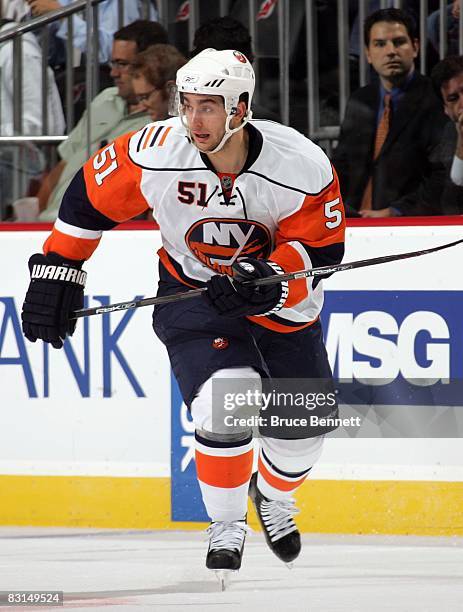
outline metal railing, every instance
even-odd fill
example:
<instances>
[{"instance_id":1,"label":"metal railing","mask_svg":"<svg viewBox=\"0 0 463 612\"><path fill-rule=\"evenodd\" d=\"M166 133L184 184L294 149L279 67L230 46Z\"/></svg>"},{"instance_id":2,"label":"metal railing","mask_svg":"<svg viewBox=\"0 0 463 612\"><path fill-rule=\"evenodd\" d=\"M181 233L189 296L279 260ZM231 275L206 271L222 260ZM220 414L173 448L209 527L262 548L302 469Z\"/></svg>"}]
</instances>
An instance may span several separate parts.
<instances>
[{"instance_id":1,"label":"metal railing","mask_svg":"<svg viewBox=\"0 0 463 612\"><path fill-rule=\"evenodd\" d=\"M11 44L13 72L12 87L12 133L5 133L2 128L4 125L2 109L0 104L0 148L0 154L5 152L5 147L15 148L8 155L8 162L11 166L12 199L17 199L25 190L23 166L25 153L23 148L26 144L35 145L55 145L65 140L66 136L50 134L49 123L49 74L48 59L49 41L48 26L60 21L66 20L67 34L65 45L65 75L64 98L66 113L66 130L68 134L75 126L74 99L74 39L73 16L83 12L87 26L85 77L85 89L87 116L87 152L90 157L92 140L90 115L91 109L91 102L99 89L99 56L100 46L98 25L99 21L99 5L105 0L77 0L70 5L10 27L0 34L0 45ZM23 90L24 80L27 76L27 66L23 66L23 52L24 36L28 34L40 34L41 60L41 95L41 136L30 134L24 129L24 109ZM119 28L124 24L124 0L118 0L118 14ZM150 0L143 0L143 17L149 16ZM0 219L3 215L3 202L0 200Z\"/></svg>"},{"instance_id":2,"label":"metal railing","mask_svg":"<svg viewBox=\"0 0 463 612\"><path fill-rule=\"evenodd\" d=\"M72 97L72 62L73 48L72 15L85 10L88 26L87 54L89 68L86 85L87 107L98 88L98 53L99 49L98 30L98 5L104 0L77 0L73 4L19 25L0 35L0 44L9 40L13 40L14 70L14 134L22 134L22 55L21 51L22 35L29 32L35 32L58 20L66 19L69 34L66 41L66 122L68 132L74 125ZM318 79L317 66L317 14L314 0L305 0L307 55L307 134L314 138L331 137L336 125L322 126L319 121ZM290 0L277 0L278 25L279 109L283 124L288 124L290 119L289 71L290 65L289 40L293 33L289 30ZM336 0L337 10L337 33L339 52L338 74L339 116L341 121L350 90L349 73L349 21L347 0ZM421 46L419 65L421 72L426 73L427 65L424 47L427 37L426 20L428 16L428 0L420 0L419 27ZM43 35L42 40L42 126L42 133L46 134L47 112L46 98L47 74L47 37ZM201 21L200 0L189 0L188 43L192 49L194 33ZM447 51L447 30L446 17L448 0L440 0L439 41L439 56L444 57ZM248 0L248 25L253 41L257 40L259 24L255 20L260 4L256 0ZM160 21L166 28L173 19L170 0L157 0ZM362 86L368 82L368 65L362 51L359 56L359 82ZM369 0L358 0L358 18L361 24L368 13ZM230 0L220 0L218 15L226 15L233 4ZM459 17L459 53L463 54L463 9ZM381 0L380 6L385 7L392 4L399 9L404 5L403 0L388 1ZM124 0L118 0L119 20L123 24L124 12ZM259 52L257 47L255 72L259 72ZM359 28L359 48L363 49L362 29ZM149 15L149 0L145 0L145 16Z\"/></svg>"},{"instance_id":3,"label":"metal railing","mask_svg":"<svg viewBox=\"0 0 463 612\"><path fill-rule=\"evenodd\" d=\"M327 32L321 32L318 27L317 12L317 3L313 0L302 0L304 8L307 69L305 94L306 122L299 121L297 127L314 140L322 141L328 148L337 139L347 100L351 92L351 84L350 45L355 42L360 52L355 59L358 64L357 69L356 85L363 86L369 81L370 71L363 49L363 31L361 25L358 29L358 40L352 40L348 0L334 0L330 4L336 8L335 28ZM278 108L281 119L284 124L294 123L293 109L296 99L291 94L291 84L290 73L291 64L290 43L298 33L290 29L291 13L298 0L277 0L275 12L278 22L275 40L276 44L278 93ZM336 36L339 51L336 90L338 101L337 122L326 124L321 123L320 106L321 98L319 89L320 79L318 50L320 38ZM259 51L260 22L255 19L263 4L260 0L248 0L247 20L245 24L249 29L255 47L256 101L263 101L262 94L263 84L259 79L260 63L264 59ZM417 27L419 33L420 51L417 68L425 75L428 70L426 49L427 37L428 0L420 0ZM358 0L357 11L358 23L362 24L374 5L374 11L378 8L406 8L406 2L402 0L382 0L373 3L368 0ZM188 23L188 48L192 49L194 33L198 25L203 22L201 11L205 5L199 0L190 0L190 13ZM447 52L447 32L446 17L449 0L440 0L439 5L440 14L439 27L439 57L444 58ZM177 4L168 0L158 0L160 19L166 27L174 21ZM231 0L220 0L218 4L218 15L222 16L234 11L236 4ZM459 28L458 45L459 53L463 55L463 6L459 16Z\"/></svg>"},{"instance_id":4,"label":"metal railing","mask_svg":"<svg viewBox=\"0 0 463 612\"><path fill-rule=\"evenodd\" d=\"M13 106L14 110L13 121L14 134L23 135L23 103L22 96L23 76L22 53L23 35L27 33L34 33L42 29L45 34L42 39L42 133L47 134L46 119L48 115L47 83L48 53L48 37L46 33L46 26L65 18L67 19L68 34L66 41L66 92L65 96L67 113L66 118L67 130L70 131L74 125L73 100L73 15L84 10L91 25L93 15L98 11L98 5L104 0L78 0L72 4L13 27L0 35L0 44L11 40L13 44ZM87 63L89 67L87 97L87 107L93 96L94 86L97 82L98 63L91 61L93 54L97 54L99 49L98 30L94 28L92 37L88 40L87 57L91 59ZM92 80L92 64L95 76ZM87 31L91 33L93 28L89 27Z\"/></svg>"},{"instance_id":5,"label":"metal railing","mask_svg":"<svg viewBox=\"0 0 463 612\"><path fill-rule=\"evenodd\" d=\"M99 46L98 33L98 5L104 0L78 0L69 6L31 20L0 35L0 44L13 39L14 71L14 129L16 134L23 134L21 122L22 104L21 95L22 69L21 36L28 32L35 32L58 20L66 18L69 34L66 41L66 55L68 69L66 73L66 121L68 132L74 125L72 94L73 85L72 70L72 15L85 10L88 24L87 55L89 67L86 86L87 107L98 88L98 62L91 60L98 57ZM314 0L305 0L305 7L308 69L307 74L307 133L313 138L331 138L336 125L322 126L319 121L319 112L317 62L317 14ZM292 34L289 28L291 6L289 0L277 0L278 28L279 105L282 122L288 124L290 120L289 70L290 66L289 41ZM338 77L339 107L339 120L341 120L350 91L349 72L349 21L347 0L336 0L337 10L337 33L339 53ZM427 38L426 20L428 16L428 0L420 0L419 27L421 46L419 65L421 72L426 73L427 66L424 44ZM189 0L188 45L192 48L194 33L201 21L200 0ZM448 0L440 0L439 5L441 17L439 21L439 56L444 57L447 51L447 28L446 17ZM47 75L46 64L47 37L43 35L42 106L42 132L46 134L47 111L46 100ZM248 0L248 24L253 41L257 40L259 23L255 20L260 4L256 0ZM166 28L172 21L172 3L167 0L157 0L160 21ZM364 86L368 79L368 65L362 51L359 56L359 83ZM361 24L368 13L369 0L358 0L358 19ZM229 0L219 0L219 15L227 15L233 3ZM463 54L463 9L459 18L459 52ZM379 5L383 7L392 5L400 9L405 3L401 0L390 2L382 0ZM118 0L119 20L123 24L124 12L124 0ZM259 53L256 49L256 74L258 85ZM359 28L359 48L363 49L362 29ZM149 1L144 3L146 17L149 13Z\"/></svg>"},{"instance_id":6,"label":"metal railing","mask_svg":"<svg viewBox=\"0 0 463 612\"><path fill-rule=\"evenodd\" d=\"M320 125L320 115L318 111L320 101L317 80L317 58L313 48L315 41L310 42L310 36L317 32L316 15L311 0L306 0L306 13L308 17L307 30L308 50L308 86L307 91L308 135L315 140L331 141L336 140L339 133L339 126L343 118L347 100L350 94L349 41L349 25L346 7L346 0L337 0L337 23L339 54L338 69L339 119L336 125ZM428 71L426 47L428 40L427 22L428 14L428 0L420 0L417 28L419 33L420 48L417 68L425 75ZM448 1L440 0L439 5L440 16L439 21L439 59L445 58L447 51L447 37L446 16ZM360 51L358 58L358 85L365 86L369 80L369 69L363 49L363 32L360 26L358 44ZM369 12L369 0L358 0L358 20L361 25ZM463 9L459 16L459 35L458 44L459 54L463 54ZM380 8L386 8L392 5L396 8L404 8L404 0L397 0L393 2L381 1ZM288 0L279 0L285 2Z\"/></svg>"}]
</instances>

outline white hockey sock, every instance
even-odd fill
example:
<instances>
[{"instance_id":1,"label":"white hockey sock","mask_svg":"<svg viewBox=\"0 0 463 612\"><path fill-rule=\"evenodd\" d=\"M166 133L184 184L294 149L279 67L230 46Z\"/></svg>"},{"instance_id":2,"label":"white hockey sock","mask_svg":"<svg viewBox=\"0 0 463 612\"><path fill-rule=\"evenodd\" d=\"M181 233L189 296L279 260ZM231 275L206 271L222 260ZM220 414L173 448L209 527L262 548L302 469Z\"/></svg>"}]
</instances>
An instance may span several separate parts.
<instances>
[{"instance_id":1,"label":"white hockey sock","mask_svg":"<svg viewBox=\"0 0 463 612\"><path fill-rule=\"evenodd\" d=\"M228 521L241 520L245 517L247 510L248 487L252 471L253 455L252 434L249 428L224 426L223 403L216 408L214 420L214 405L213 382L219 380L240 380L244 389L261 389L261 377L252 367L234 367L216 371L200 388L191 406L191 412L196 429L195 440L195 454L197 474L205 507L212 521Z\"/></svg>"},{"instance_id":2,"label":"white hockey sock","mask_svg":"<svg viewBox=\"0 0 463 612\"><path fill-rule=\"evenodd\" d=\"M323 441L323 435L315 438L296 440L282 440L271 438L261 438L258 465L258 471L257 486L261 493L269 499L282 500L292 497L297 489L305 480L314 464L318 459L321 453Z\"/></svg>"},{"instance_id":3,"label":"white hockey sock","mask_svg":"<svg viewBox=\"0 0 463 612\"><path fill-rule=\"evenodd\" d=\"M206 439L196 432L195 437L195 455L197 475L207 513L212 521L228 521L241 520L245 518L247 510L248 487L252 471L253 455L252 436L240 442L227 443Z\"/></svg>"}]
</instances>

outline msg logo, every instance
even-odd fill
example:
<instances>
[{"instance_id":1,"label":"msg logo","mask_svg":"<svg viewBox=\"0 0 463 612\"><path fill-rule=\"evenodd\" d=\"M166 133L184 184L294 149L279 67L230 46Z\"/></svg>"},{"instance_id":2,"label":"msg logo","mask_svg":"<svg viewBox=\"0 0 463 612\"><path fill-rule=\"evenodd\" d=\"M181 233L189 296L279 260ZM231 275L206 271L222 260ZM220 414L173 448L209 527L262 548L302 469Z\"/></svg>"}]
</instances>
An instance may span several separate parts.
<instances>
[{"instance_id":1,"label":"msg logo","mask_svg":"<svg viewBox=\"0 0 463 612\"><path fill-rule=\"evenodd\" d=\"M427 379L420 384L434 384L437 380L450 378L450 335L448 325L443 317L433 311L415 311L405 317L400 325L390 313L372 310L361 313L354 317L352 313L331 313L327 333L326 345L330 361L336 376L341 379L365 379L369 378L394 380L400 374L407 379Z\"/></svg>"}]
</instances>

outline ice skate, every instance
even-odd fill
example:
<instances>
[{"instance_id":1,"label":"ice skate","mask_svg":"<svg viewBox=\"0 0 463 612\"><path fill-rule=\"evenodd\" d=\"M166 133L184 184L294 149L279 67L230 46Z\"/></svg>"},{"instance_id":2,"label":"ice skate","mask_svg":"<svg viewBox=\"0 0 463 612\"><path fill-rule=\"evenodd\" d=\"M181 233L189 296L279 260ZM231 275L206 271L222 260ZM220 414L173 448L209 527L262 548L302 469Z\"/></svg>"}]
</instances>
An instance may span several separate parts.
<instances>
[{"instance_id":1,"label":"ice skate","mask_svg":"<svg viewBox=\"0 0 463 612\"><path fill-rule=\"evenodd\" d=\"M292 562L296 559L300 552L301 546L300 534L294 521L293 517L299 512L293 499L281 501L277 500L270 500L263 496L257 487L257 473L254 473L251 479L249 491L249 495L253 503L268 545L274 554L290 568L292 567Z\"/></svg>"},{"instance_id":2,"label":"ice skate","mask_svg":"<svg viewBox=\"0 0 463 612\"><path fill-rule=\"evenodd\" d=\"M230 577L233 573L240 569L245 538L247 530L247 526L244 520L229 522L212 522L208 528L209 538L209 547L206 560L206 567L214 571L223 591L225 590L229 583Z\"/></svg>"}]
</instances>

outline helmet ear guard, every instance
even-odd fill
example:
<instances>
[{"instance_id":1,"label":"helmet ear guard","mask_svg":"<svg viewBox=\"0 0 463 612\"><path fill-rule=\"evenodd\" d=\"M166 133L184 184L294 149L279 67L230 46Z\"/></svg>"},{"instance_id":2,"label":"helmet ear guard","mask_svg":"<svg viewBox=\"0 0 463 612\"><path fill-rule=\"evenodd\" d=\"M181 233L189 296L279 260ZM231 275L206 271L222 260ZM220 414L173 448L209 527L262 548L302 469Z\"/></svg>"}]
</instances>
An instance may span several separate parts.
<instances>
[{"instance_id":1,"label":"helmet ear guard","mask_svg":"<svg viewBox=\"0 0 463 612\"><path fill-rule=\"evenodd\" d=\"M183 113L182 104L182 94L187 93L219 96L223 98L227 118L225 124L225 133L219 145L210 153L214 153L220 150L231 135L243 127L252 116L251 102L255 86L255 76L251 64L241 52L232 50L218 51L214 49L206 49L193 58L177 72L176 84L178 96L174 103L177 102L177 110L175 114L180 115L182 122L191 140L190 131ZM244 93L248 95L247 112L241 124L236 128L230 130L230 121L236 113L240 98Z\"/></svg>"}]
</instances>

